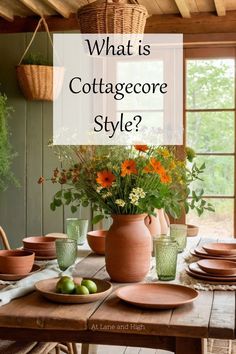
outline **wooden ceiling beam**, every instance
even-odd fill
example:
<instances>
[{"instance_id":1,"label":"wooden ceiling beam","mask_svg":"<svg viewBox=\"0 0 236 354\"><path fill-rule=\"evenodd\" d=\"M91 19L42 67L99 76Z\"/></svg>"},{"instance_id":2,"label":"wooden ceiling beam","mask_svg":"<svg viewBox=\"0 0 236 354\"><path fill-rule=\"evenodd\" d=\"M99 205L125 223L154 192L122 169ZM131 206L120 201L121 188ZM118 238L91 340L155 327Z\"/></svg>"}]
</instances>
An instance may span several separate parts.
<instances>
[{"instance_id":1,"label":"wooden ceiling beam","mask_svg":"<svg viewBox=\"0 0 236 354\"><path fill-rule=\"evenodd\" d=\"M228 11L226 16L218 16L214 13L192 13L190 18L182 18L178 15L153 15L147 20L147 24L145 30L146 33L182 33L187 34L220 33L234 33L236 26L236 11Z\"/></svg>"},{"instance_id":2,"label":"wooden ceiling beam","mask_svg":"<svg viewBox=\"0 0 236 354\"><path fill-rule=\"evenodd\" d=\"M0 4L0 17L1 17L6 20L12 22L14 20L14 16L13 11L5 6L4 6Z\"/></svg>"},{"instance_id":3,"label":"wooden ceiling beam","mask_svg":"<svg viewBox=\"0 0 236 354\"><path fill-rule=\"evenodd\" d=\"M72 8L67 4L66 4L64 0L44 0L48 5L65 18L69 18L70 14L72 13L74 9Z\"/></svg>"},{"instance_id":4,"label":"wooden ceiling beam","mask_svg":"<svg viewBox=\"0 0 236 354\"><path fill-rule=\"evenodd\" d=\"M214 2L216 10L218 16L225 16L226 14L226 10L224 2L223 1L225 0L214 0Z\"/></svg>"},{"instance_id":5,"label":"wooden ceiling beam","mask_svg":"<svg viewBox=\"0 0 236 354\"><path fill-rule=\"evenodd\" d=\"M10 23L3 19L0 19L0 33L16 33L33 32L38 24L39 18L38 16L31 16L27 17L15 17L13 22ZM77 18L75 14L72 14L68 19L60 16L45 16L48 26L50 31L64 31L79 30L79 24ZM44 26L40 26L39 32L44 32L45 30Z\"/></svg>"},{"instance_id":6,"label":"wooden ceiling beam","mask_svg":"<svg viewBox=\"0 0 236 354\"><path fill-rule=\"evenodd\" d=\"M175 2L178 8L180 13L183 18L190 18L191 16L190 9L189 11L188 5L187 5L185 0L175 0Z\"/></svg>"},{"instance_id":7,"label":"wooden ceiling beam","mask_svg":"<svg viewBox=\"0 0 236 354\"><path fill-rule=\"evenodd\" d=\"M20 0L21 3L25 5L25 7L26 7L36 14L40 16L44 15L43 14L41 10L36 7L34 2L31 0Z\"/></svg>"},{"instance_id":8,"label":"wooden ceiling beam","mask_svg":"<svg viewBox=\"0 0 236 354\"><path fill-rule=\"evenodd\" d=\"M182 18L178 15L154 15L148 18L145 33L178 33L191 34L224 33L235 33L236 23L236 11L228 11L225 17L220 17L213 13L192 14L191 18ZM11 33L30 32L34 31L38 22L38 15L25 18L19 17L15 17L13 22L9 22L3 19L0 19L0 33ZM51 16L45 17L47 21L50 31L66 31L79 30L79 26L76 14L72 14L69 18L63 18L59 16ZM39 30L44 31L43 25Z\"/></svg>"},{"instance_id":9,"label":"wooden ceiling beam","mask_svg":"<svg viewBox=\"0 0 236 354\"><path fill-rule=\"evenodd\" d=\"M25 5L25 6L37 15L41 16L45 16L54 14L54 12L51 7L46 4L42 1L30 0L20 0L21 3Z\"/></svg>"}]
</instances>

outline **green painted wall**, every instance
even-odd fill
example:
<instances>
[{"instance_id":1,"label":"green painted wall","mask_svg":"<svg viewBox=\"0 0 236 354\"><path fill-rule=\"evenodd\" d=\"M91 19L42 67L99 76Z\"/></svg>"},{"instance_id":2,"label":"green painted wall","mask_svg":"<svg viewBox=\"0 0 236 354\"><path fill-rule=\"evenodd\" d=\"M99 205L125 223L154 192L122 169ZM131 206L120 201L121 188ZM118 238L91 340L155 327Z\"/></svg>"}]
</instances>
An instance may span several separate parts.
<instances>
[{"instance_id":1,"label":"green painted wall","mask_svg":"<svg viewBox=\"0 0 236 354\"><path fill-rule=\"evenodd\" d=\"M52 232L63 232L64 228L65 218L72 216L68 208L61 208L54 212L50 210L49 206L53 193L58 190L58 186L54 186L48 183L41 187L36 183L40 175L50 176L53 168L59 166L58 160L47 146L48 141L52 136L52 103L44 102L30 102L25 100L19 88L16 80L15 65L17 65L32 34L0 34L0 91L6 93L9 99L9 103L14 109L10 123L12 135L11 139L14 150L19 155L14 159L13 170L21 185L20 189L10 185L8 190L0 194L0 224L5 230L7 234L12 248L20 246L23 237L33 235L40 235ZM52 49L45 33L38 33L32 46L31 51L39 52L49 57L52 55ZM90 208L80 210L74 217L90 218Z\"/></svg>"}]
</instances>

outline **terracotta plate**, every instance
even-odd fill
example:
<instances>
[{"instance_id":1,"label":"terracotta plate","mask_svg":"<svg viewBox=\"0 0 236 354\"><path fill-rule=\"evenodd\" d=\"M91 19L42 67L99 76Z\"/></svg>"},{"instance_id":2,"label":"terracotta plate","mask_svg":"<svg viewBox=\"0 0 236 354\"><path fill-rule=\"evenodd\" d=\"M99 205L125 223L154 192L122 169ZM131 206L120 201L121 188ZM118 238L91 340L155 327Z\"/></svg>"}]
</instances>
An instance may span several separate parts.
<instances>
[{"instance_id":1,"label":"terracotta plate","mask_svg":"<svg viewBox=\"0 0 236 354\"><path fill-rule=\"evenodd\" d=\"M22 279L35 273L40 271L42 268L41 266L34 264L32 270L28 273L23 275L9 274L0 274L0 280L7 281L14 281Z\"/></svg>"},{"instance_id":2,"label":"terracotta plate","mask_svg":"<svg viewBox=\"0 0 236 354\"><path fill-rule=\"evenodd\" d=\"M236 283L236 277L232 277L228 276L229 277L217 276L208 274L199 268L197 264L195 263L191 263L186 269L187 274L188 274L194 278L203 280L207 282L213 282L217 284L222 283L226 283L229 285L233 284L234 286Z\"/></svg>"},{"instance_id":3,"label":"terracotta plate","mask_svg":"<svg viewBox=\"0 0 236 354\"><path fill-rule=\"evenodd\" d=\"M214 279L217 278L222 278L223 280L225 279L236 280L236 276L223 276L212 274L210 274L206 272L198 266L198 262L194 262L196 263L193 263L189 265L189 269L193 272L207 277L214 277Z\"/></svg>"},{"instance_id":4,"label":"terracotta plate","mask_svg":"<svg viewBox=\"0 0 236 354\"><path fill-rule=\"evenodd\" d=\"M205 244L202 246L207 253L213 255L223 255L232 256L232 255L236 256L236 243L207 243L209 244Z\"/></svg>"},{"instance_id":5,"label":"terracotta plate","mask_svg":"<svg viewBox=\"0 0 236 354\"><path fill-rule=\"evenodd\" d=\"M225 257L232 259L235 259L236 261L236 255L220 255L222 254L214 255L209 253L202 247L198 247L194 249L197 254L210 256L214 257L218 259L225 259Z\"/></svg>"},{"instance_id":6,"label":"terracotta plate","mask_svg":"<svg viewBox=\"0 0 236 354\"><path fill-rule=\"evenodd\" d=\"M97 284L98 292L94 294L84 295L68 294L70 295L64 294L56 293L56 283L61 278L50 278L52 279L43 280L36 283L35 286L36 290L47 299L57 303L72 304L88 303L97 301L107 296L112 290L112 285L110 282L103 280L92 278L85 278L93 280ZM81 280L81 278L74 278L75 282L77 280L78 284Z\"/></svg>"},{"instance_id":7,"label":"terracotta plate","mask_svg":"<svg viewBox=\"0 0 236 354\"><path fill-rule=\"evenodd\" d=\"M201 260L197 262L200 268L204 270L206 272L214 275L225 276L236 276L236 262L233 262L225 260L216 260L204 259L206 260Z\"/></svg>"},{"instance_id":8,"label":"terracotta plate","mask_svg":"<svg viewBox=\"0 0 236 354\"><path fill-rule=\"evenodd\" d=\"M119 289L116 294L121 299L131 304L136 306L145 308L162 309L168 309L177 307L193 301L197 298L198 292L195 290L185 286L178 285L172 284L148 283L146 284L141 284L126 286Z\"/></svg>"},{"instance_id":9,"label":"terracotta plate","mask_svg":"<svg viewBox=\"0 0 236 354\"><path fill-rule=\"evenodd\" d=\"M196 251L196 249L192 249L191 251L190 249L190 253L194 256L202 259L220 259L227 260L235 262L236 261L236 257L234 256L235 257L229 256L223 256L225 257L219 256L221 257L217 256L213 256L208 254L207 253L206 251L203 255L203 252L202 254Z\"/></svg>"}]
</instances>

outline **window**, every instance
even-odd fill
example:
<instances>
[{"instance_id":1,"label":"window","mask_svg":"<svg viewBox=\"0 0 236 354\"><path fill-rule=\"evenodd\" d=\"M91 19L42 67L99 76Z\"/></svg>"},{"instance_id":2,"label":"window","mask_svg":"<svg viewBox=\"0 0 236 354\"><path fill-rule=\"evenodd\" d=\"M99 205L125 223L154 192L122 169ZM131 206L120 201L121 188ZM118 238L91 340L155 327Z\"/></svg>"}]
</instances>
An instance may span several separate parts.
<instances>
[{"instance_id":1,"label":"window","mask_svg":"<svg viewBox=\"0 0 236 354\"><path fill-rule=\"evenodd\" d=\"M235 204L235 165L235 93L235 48L219 48L203 49L186 49L185 72L186 79L185 120L186 145L194 148L197 154L196 163L201 164L206 163L206 169L204 175L204 181L199 181L195 183L195 187L200 188L204 188L204 197L215 206L216 213L206 212L199 219L195 212L190 212L187 216L187 223L192 224L196 224L200 226L200 234L203 236L231 237L236 234L235 229Z\"/></svg>"}]
</instances>

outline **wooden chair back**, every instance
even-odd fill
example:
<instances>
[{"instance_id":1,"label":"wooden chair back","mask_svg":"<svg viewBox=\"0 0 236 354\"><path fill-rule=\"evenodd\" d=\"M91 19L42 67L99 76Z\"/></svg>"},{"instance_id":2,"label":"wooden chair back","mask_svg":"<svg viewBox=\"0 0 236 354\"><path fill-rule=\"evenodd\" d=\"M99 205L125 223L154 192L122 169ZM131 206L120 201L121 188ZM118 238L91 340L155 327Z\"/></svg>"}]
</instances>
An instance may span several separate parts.
<instances>
[{"instance_id":1,"label":"wooden chair back","mask_svg":"<svg viewBox=\"0 0 236 354\"><path fill-rule=\"evenodd\" d=\"M0 225L0 236L4 249L9 250L11 249L9 244L7 236L2 227Z\"/></svg>"}]
</instances>

